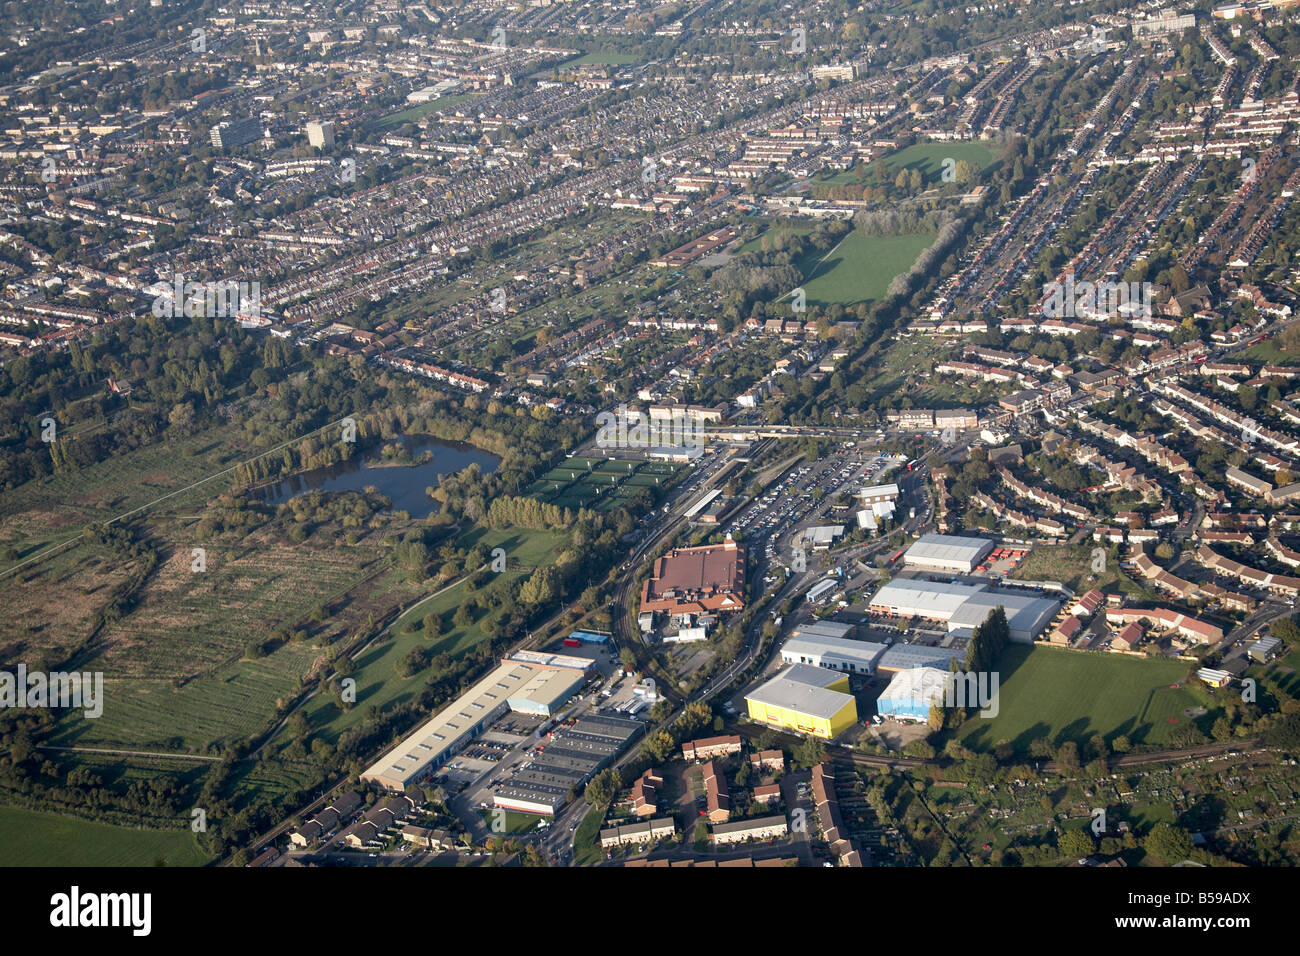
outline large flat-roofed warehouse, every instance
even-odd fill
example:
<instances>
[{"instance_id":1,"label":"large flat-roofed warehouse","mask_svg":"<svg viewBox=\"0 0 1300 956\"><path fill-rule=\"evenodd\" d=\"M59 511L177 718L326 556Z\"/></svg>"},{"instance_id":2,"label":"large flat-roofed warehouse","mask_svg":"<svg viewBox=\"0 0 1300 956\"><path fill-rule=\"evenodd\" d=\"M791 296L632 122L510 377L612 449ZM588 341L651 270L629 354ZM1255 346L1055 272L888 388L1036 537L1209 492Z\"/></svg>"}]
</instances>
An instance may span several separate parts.
<instances>
[{"instance_id":1,"label":"large flat-roofed warehouse","mask_svg":"<svg viewBox=\"0 0 1300 956\"><path fill-rule=\"evenodd\" d=\"M519 770L493 797L494 806L517 811L553 815L566 803L569 790L580 790L593 775L614 759L634 737L644 731L646 725L637 720L601 714L589 714L578 719L574 725L556 731L542 753Z\"/></svg>"},{"instance_id":2,"label":"large flat-roofed warehouse","mask_svg":"<svg viewBox=\"0 0 1300 956\"><path fill-rule=\"evenodd\" d=\"M809 665L828 669L867 674L874 673L876 662L886 649L884 644L833 637L802 636L798 630L786 641L781 650L782 660L787 663Z\"/></svg>"},{"instance_id":3,"label":"large flat-roofed warehouse","mask_svg":"<svg viewBox=\"0 0 1300 956\"><path fill-rule=\"evenodd\" d=\"M841 639L849 639L856 629L856 625L847 623L827 620L814 620L797 625L792 632L792 637L815 639L825 637Z\"/></svg>"},{"instance_id":4,"label":"large flat-roofed warehouse","mask_svg":"<svg viewBox=\"0 0 1300 956\"><path fill-rule=\"evenodd\" d=\"M926 534L917 540L904 554L904 561L907 566L930 570L969 573L994 549L993 540L983 538L937 534Z\"/></svg>"},{"instance_id":5,"label":"large flat-roofed warehouse","mask_svg":"<svg viewBox=\"0 0 1300 956\"><path fill-rule=\"evenodd\" d=\"M751 691L745 697L750 717L763 723L828 739L835 737L857 721L856 699L848 692L848 680L846 676L808 665L796 664Z\"/></svg>"},{"instance_id":6,"label":"large flat-roofed warehouse","mask_svg":"<svg viewBox=\"0 0 1300 956\"><path fill-rule=\"evenodd\" d=\"M1002 606L1007 617L1011 640L1022 643L1032 643L1045 629L1056 614L1061 602L1052 599L1004 592L990 591L972 596L947 621L948 631L964 627L974 629L984 622L997 606Z\"/></svg>"},{"instance_id":7,"label":"large flat-roofed warehouse","mask_svg":"<svg viewBox=\"0 0 1300 956\"><path fill-rule=\"evenodd\" d=\"M932 667L947 670L950 660L965 661L968 652L964 649L937 647L899 643L891 646L881 655L876 664L877 672L892 673L919 667Z\"/></svg>"},{"instance_id":8,"label":"large flat-roofed warehouse","mask_svg":"<svg viewBox=\"0 0 1300 956\"><path fill-rule=\"evenodd\" d=\"M673 550L656 561L650 578L643 584L640 612L660 611L672 615L726 612L743 609L745 599L745 551L729 536L723 544Z\"/></svg>"},{"instance_id":9,"label":"large flat-roofed warehouse","mask_svg":"<svg viewBox=\"0 0 1300 956\"><path fill-rule=\"evenodd\" d=\"M874 612L883 613L906 618L917 617L929 620L946 621L968 600L985 589L985 585L938 582L900 578L882 586L870 600L869 609Z\"/></svg>"},{"instance_id":10,"label":"large flat-roofed warehouse","mask_svg":"<svg viewBox=\"0 0 1300 956\"><path fill-rule=\"evenodd\" d=\"M360 780L395 791L404 791L407 786L423 780L480 734L494 721L509 710L551 715L582 685L593 662L584 658L520 652L493 670L453 702L402 740L362 774Z\"/></svg>"},{"instance_id":11,"label":"large flat-roofed warehouse","mask_svg":"<svg viewBox=\"0 0 1300 956\"><path fill-rule=\"evenodd\" d=\"M964 628L973 629L981 625L998 605L1004 607L1012 640L1031 644L1053 618L1060 605L1059 600L993 588L988 585L952 583L899 578L881 587L870 601L870 610L906 618L920 618L944 623L949 632Z\"/></svg>"}]
</instances>

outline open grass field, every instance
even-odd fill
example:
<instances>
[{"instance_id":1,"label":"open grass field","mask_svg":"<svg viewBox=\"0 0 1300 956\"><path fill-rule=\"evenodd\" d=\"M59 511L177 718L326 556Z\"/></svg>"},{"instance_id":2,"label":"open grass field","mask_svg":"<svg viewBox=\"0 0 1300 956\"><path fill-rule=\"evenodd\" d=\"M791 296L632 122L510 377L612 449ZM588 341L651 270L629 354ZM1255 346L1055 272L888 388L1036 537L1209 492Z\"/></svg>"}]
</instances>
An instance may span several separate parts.
<instances>
[{"instance_id":1,"label":"open grass field","mask_svg":"<svg viewBox=\"0 0 1300 956\"><path fill-rule=\"evenodd\" d=\"M290 694L321 652L309 644L285 644L259 660L244 659L245 645L252 640L265 640L275 629L294 626L328 598L342 592L363 575L364 553L355 548L335 547L332 539L290 544L263 530L229 544L207 541L207 571L193 573L186 528L173 522L154 522L163 559L137 595L130 611L104 628L78 666L105 674L105 712L99 720L63 719L54 743L69 745L193 751L214 743L246 737L266 728L274 713L277 698Z\"/></svg>"},{"instance_id":2,"label":"open grass field","mask_svg":"<svg viewBox=\"0 0 1300 956\"><path fill-rule=\"evenodd\" d=\"M1257 665L1250 668L1247 673L1258 680L1264 687L1279 697L1292 696L1300 696L1300 649L1293 649L1286 655L1265 665Z\"/></svg>"},{"instance_id":3,"label":"open grass field","mask_svg":"<svg viewBox=\"0 0 1300 956\"><path fill-rule=\"evenodd\" d=\"M604 860L604 852L599 845L599 832L604 823L605 811L599 808L592 807L588 812L575 832L574 839L574 864L580 866L595 865Z\"/></svg>"},{"instance_id":4,"label":"open grass field","mask_svg":"<svg viewBox=\"0 0 1300 956\"><path fill-rule=\"evenodd\" d=\"M398 623L399 628L408 626L432 612L439 614L443 621L442 635L430 642L424 638L422 630L394 630L392 639L372 644L356 660L357 668L351 676L356 680L356 706L345 711L334 696L322 692L313 696L303 709L314 735L330 743L335 742L339 735L362 721L368 708L374 706L381 712L417 698L425 685L418 674L405 679L398 674L399 661L418 646L427 646L435 655L443 653L459 655L489 638L475 621L466 627L454 627L450 619L465 597L462 583L415 609ZM525 572L512 570L503 573L510 581L519 578ZM281 742L288 741L288 735L283 732L275 739Z\"/></svg>"},{"instance_id":5,"label":"open grass field","mask_svg":"<svg viewBox=\"0 0 1300 956\"><path fill-rule=\"evenodd\" d=\"M377 119L372 127L378 130L391 129L409 122L413 123L425 116L443 109L454 107L472 98L474 94L456 94L441 97L426 103L421 103Z\"/></svg>"},{"instance_id":6,"label":"open grass field","mask_svg":"<svg viewBox=\"0 0 1300 956\"><path fill-rule=\"evenodd\" d=\"M23 660L33 667L36 662L59 662L65 657L71 641L90 632L94 619L113 599L114 589L123 585L144 567L144 558L124 562L97 543L66 549L13 575L0 580L0 659Z\"/></svg>"},{"instance_id":7,"label":"open grass field","mask_svg":"<svg viewBox=\"0 0 1300 956\"><path fill-rule=\"evenodd\" d=\"M964 161L973 163L986 173L997 161L997 154L986 145L978 142L929 142L915 144L889 156L883 160L892 175L896 175L902 169L918 169L928 185L940 185L944 161L949 158L957 162Z\"/></svg>"},{"instance_id":8,"label":"open grass field","mask_svg":"<svg viewBox=\"0 0 1300 956\"><path fill-rule=\"evenodd\" d=\"M839 171L828 177L818 177L813 181L815 186L861 185L875 181L876 172L872 167L882 163L891 182L901 170L918 169L928 187L942 185L942 175L945 159L951 158L955 162L965 161L975 163L984 175L996 168L1000 162L999 154L987 144L976 142L927 142L918 143L868 164L860 164L850 169Z\"/></svg>"},{"instance_id":9,"label":"open grass field","mask_svg":"<svg viewBox=\"0 0 1300 956\"><path fill-rule=\"evenodd\" d=\"M1250 347L1241 353L1244 359L1278 365L1295 365L1300 364L1300 354L1286 351L1279 347L1274 340L1269 340Z\"/></svg>"},{"instance_id":10,"label":"open grass field","mask_svg":"<svg viewBox=\"0 0 1300 956\"><path fill-rule=\"evenodd\" d=\"M1097 732L1110 741L1123 734L1135 744L1160 744L1166 741L1171 731L1188 722L1182 711L1198 705L1211 706L1211 698L1198 686L1170 687L1187 676L1187 662L1068 651L1060 648L1016 646L1006 651L1001 666L999 714L992 718L972 717L957 734L972 749L990 750L998 741L1008 740L1019 753L1026 753L1031 740L1043 736L1055 746L1070 740L1082 745Z\"/></svg>"},{"instance_id":11,"label":"open grass field","mask_svg":"<svg viewBox=\"0 0 1300 956\"><path fill-rule=\"evenodd\" d=\"M0 546L13 546L22 559L45 546L75 536L82 526L93 521L104 521L176 491L260 452L243 441L242 431L231 424L206 430L200 435L143 447L75 471L36 479L5 493L0 501ZM157 506L171 511L201 502L230 489L234 476L223 476L161 503Z\"/></svg>"},{"instance_id":12,"label":"open grass field","mask_svg":"<svg viewBox=\"0 0 1300 956\"><path fill-rule=\"evenodd\" d=\"M620 65L635 64L641 62L641 58L633 54L628 54L613 52L592 51L585 53L581 56L564 62L560 68L588 65Z\"/></svg>"},{"instance_id":13,"label":"open grass field","mask_svg":"<svg viewBox=\"0 0 1300 956\"><path fill-rule=\"evenodd\" d=\"M814 230L812 226L787 225L778 226L774 225L765 230L757 236L739 247L737 254L765 251L773 239L781 237L800 236L810 235ZM809 269L821 253L814 253L806 264ZM797 261L796 265L803 268L805 264Z\"/></svg>"},{"instance_id":14,"label":"open grass field","mask_svg":"<svg viewBox=\"0 0 1300 956\"><path fill-rule=\"evenodd\" d=\"M135 829L88 821L56 814L0 806L0 840L5 848L4 859L8 866L56 866L111 867L149 866L159 864L170 866L201 866L210 862L189 830L170 831Z\"/></svg>"},{"instance_id":15,"label":"open grass field","mask_svg":"<svg viewBox=\"0 0 1300 956\"><path fill-rule=\"evenodd\" d=\"M533 815L508 810L500 811L496 808L479 811L490 832L497 836L512 836L535 831L543 818L539 815ZM502 823L495 825L505 827L499 830L493 828L498 818L498 811L502 814Z\"/></svg>"},{"instance_id":16,"label":"open grass field","mask_svg":"<svg viewBox=\"0 0 1300 956\"><path fill-rule=\"evenodd\" d=\"M828 253L805 275L804 288L808 304L825 306L838 303L846 306L882 299L894 277L909 270L919 254L934 242L934 234L875 237L855 230Z\"/></svg>"}]
</instances>

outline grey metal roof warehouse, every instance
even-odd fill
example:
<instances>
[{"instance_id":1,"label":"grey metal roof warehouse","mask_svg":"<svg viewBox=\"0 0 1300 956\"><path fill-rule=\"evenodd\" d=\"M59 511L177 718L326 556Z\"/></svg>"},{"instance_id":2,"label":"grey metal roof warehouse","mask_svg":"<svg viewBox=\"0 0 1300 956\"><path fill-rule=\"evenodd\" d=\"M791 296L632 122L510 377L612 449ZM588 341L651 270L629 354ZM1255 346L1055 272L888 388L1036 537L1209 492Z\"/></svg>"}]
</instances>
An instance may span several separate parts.
<instances>
[{"instance_id":1,"label":"grey metal roof warehouse","mask_svg":"<svg viewBox=\"0 0 1300 956\"><path fill-rule=\"evenodd\" d=\"M984 538L937 534L927 534L919 538L905 553L904 562L908 565L918 565L923 567L972 569L985 556L994 549L994 541Z\"/></svg>"},{"instance_id":2,"label":"grey metal roof warehouse","mask_svg":"<svg viewBox=\"0 0 1300 956\"><path fill-rule=\"evenodd\" d=\"M581 716L572 727L564 727L556 731L544 750L494 794L493 801L496 806L554 813L565 803L569 791L579 789L599 770L610 762L632 738L644 731L646 726L642 721L599 714Z\"/></svg>"},{"instance_id":3,"label":"grey metal roof warehouse","mask_svg":"<svg viewBox=\"0 0 1300 956\"><path fill-rule=\"evenodd\" d=\"M792 636L799 638L847 638L855 629L855 625L851 624L832 621L819 621L816 620L797 625L792 632Z\"/></svg>"},{"instance_id":4,"label":"grey metal roof warehouse","mask_svg":"<svg viewBox=\"0 0 1300 956\"><path fill-rule=\"evenodd\" d=\"M1005 592L985 592L971 596L954 612L947 622L949 629L960 627L977 627L983 623L997 606L1002 606L1006 614L1012 640L1023 643L1032 642L1045 628L1055 615L1061 602L1049 599Z\"/></svg>"},{"instance_id":5,"label":"grey metal roof warehouse","mask_svg":"<svg viewBox=\"0 0 1300 956\"><path fill-rule=\"evenodd\" d=\"M935 666L946 669L950 659L964 660L967 652L963 649L936 647L921 645L895 644L882 654L876 665L878 670L902 670L925 666Z\"/></svg>"}]
</instances>

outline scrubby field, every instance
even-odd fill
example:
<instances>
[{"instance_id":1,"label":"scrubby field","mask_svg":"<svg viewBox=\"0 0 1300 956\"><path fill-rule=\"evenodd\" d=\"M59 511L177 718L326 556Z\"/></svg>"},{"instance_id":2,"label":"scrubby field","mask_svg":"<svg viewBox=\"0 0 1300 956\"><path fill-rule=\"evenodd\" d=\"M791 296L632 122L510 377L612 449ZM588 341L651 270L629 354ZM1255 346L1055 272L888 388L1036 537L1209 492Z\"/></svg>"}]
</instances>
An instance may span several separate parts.
<instances>
[{"instance_id":1,"label":"scrubby field","mask_svg":"<svg viewBox=\"0 0 1300 956\"><path fill-rule=\"evenodd\" d=\"M1123 734L1134 743L1162 744L1172 731L1188 722L1183 710L1212 702L1199 686L1170 687L1186 677L1189 665L1184 662L1088 652L1074 652L1056 648L1015 646L1006 652L1001 666L999 712L995 718L972 717L957 734L972 749L991 749L998 741L1007 740L1022 754L1034 738L1044 737L1055 746L1070 740L1082 744L1098 732L1110 741Z\"/></svg>"},{"instance_id":2,"label":"scrubby field","mask_svg":"<svg viewBox=\"0 0 1300 956\"><path fill-rule=\"evenodd\" d=\"M1155 600L1159 595L1121 573L1118 561L1108 553L1104 570L1100 572L1092 571L1094 543L1088 541L1077 545L1061 544L1037 544L1012 575L1015 579L1037 581L1053 581L1061 583L1078 593L1094 588L1120 591L1139 600Z\"/></svg>"},{"instance_id":3,"label":"scrubby field","mask_svg":"<svg viewBox=\"0 0 1300 956\"><path fill-rule=\"evenodd\" d=\"M424 679L419 676L404 678L398 674L398 663L416 647L425 647L433 654L461 655L490 638L479 625L482 615L472 623L461 627L453 623L455 612L465 602L466 588L463 581L435 597L411 607L392 627L392 638L371 644L356 660L356 670L351 675L356 681L356 706L345 712L335 697L325 694L314 695L303 709L314 735L329 742L337 741L338 735L361 722L372 705L381 712L415 698L424 688ZM565 538L561 535L534 531L490 532L466 537L465 542L470 548L479 543L490 549L500 547L506 551L509 569L491 580L514 580L528 575L533 568L552 557ZM429 640L423 630L423 619L430 614L437 614L441 622L439 637ZM275 741L281 744L288 736L282 731Z\"/></svg>"}]
</instances>

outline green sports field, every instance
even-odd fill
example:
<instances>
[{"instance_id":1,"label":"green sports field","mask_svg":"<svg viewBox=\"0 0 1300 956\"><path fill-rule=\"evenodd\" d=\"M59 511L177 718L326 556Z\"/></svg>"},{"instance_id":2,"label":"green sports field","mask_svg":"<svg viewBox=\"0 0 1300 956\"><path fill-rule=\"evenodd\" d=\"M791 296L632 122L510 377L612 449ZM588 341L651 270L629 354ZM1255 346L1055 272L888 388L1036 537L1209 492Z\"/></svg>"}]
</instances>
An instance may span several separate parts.
<instances>
[{"instance_id":1,"label":"green sports field","mask_svg":"<svg viewBox=\"0 0 1300 956\"><path fill-rule=\"evenodd\" d=\"M393 128L408 122L415 122L425 116L443 109L453 107L470 99L474 94L467 93L443 96L425 103L418 104L380 118L374 121L373 127L380 130Z\"/></svg>"},{"instance_id":2,"label":"green sports field","mask_svg":"<svg viewBox=\"0 0 1300 956\"><path fill-rule=\"evenodd\" d=\"M983 172L987 172L997 161L996 153L981 143L934 142L930 143L919 143L908 147L888 157L884 161L893 176L901 169L916 169L921 172L927 184L940 184L944 160L951 158L954 162L967 161L975 164Z\"/></svg>"},{"instance_id":3,"label":"green sports field","mask_svg":"<svg viewBox=\"0 0 1300 956\"><path fill-rule=\"evenodd\" d=\"M1016 646L1006 651L1001 666L998 716L991 718L972 717L957 734L972 749L991 749L1000 740L1008 740L1018 752L1025 753L1031 741L1044 736L1054 747L1070 740L1082 744L1098 732L1109 741L1124 734L1135 744L1162 744L1172 731L1187 724L1184 709L1213 703L1199 685L1170 688L1186 677L1189 665L1184 662L1091 652L1075 652L1057 648Z\"/></svg>"},{"instance_id":4,"label":"green sports field","mask_svg":"<svg viewBox=\"0 0 1300 956\"><path fill-rule=\"evenodd\" d=\"M872 167L877 163L883 163L890 180L897 176L899 171L917 169L922 175L926 186L941 186L944 161L950 158L955 162L966 161L978 166L983 176L997 168L1001 161L995 149L978 142L961 143L927 142L913 145L869 164L860 164L825 177L819 176L813 180L814 186L861 185L872 181Z\"/></svg>"},{"instance_id":5,"label":"green sports field","mask_svg":"<svg viewBox=\"0 0 1300 956\"><path fill-rule=\"evenodd\" d=\"M803 287L808 305L829 305L838 303L847 306L883 298L893 278L909 270L919 254L934 242L934 233L881 237L874 237L854 230L806 274Z\"/></svg>"},{"instance_id":6,"label":"green sports field","mask_svg":"<svg viewBox=\"0 0 1300 956\"><path fill-rule=\"evenodd\" d=\"M4 846L4 861L9 866L79 866L114 867L165 865L172 866L202 866L210 860L199 847L193 833L187 830L163 831L114 826L51 813L4 807L0 809L0 845Z\"/></svg>"},{"instance_id":7,"label":"green sports field","mask_svg":"<svg viewBox=\"0 0 1300 956\"><path fill-rule=\"evenodd\" d=\"M633 64L641 62L641 58L633 54L628 54L613 52L594 51L586 53L576 58L561 63L560 69L585 65L622 65Z\"/></svg>"}]
</instances>

